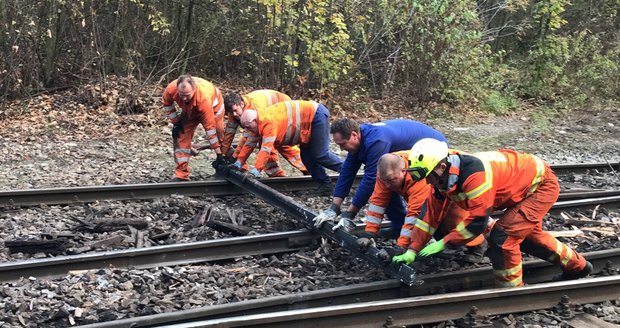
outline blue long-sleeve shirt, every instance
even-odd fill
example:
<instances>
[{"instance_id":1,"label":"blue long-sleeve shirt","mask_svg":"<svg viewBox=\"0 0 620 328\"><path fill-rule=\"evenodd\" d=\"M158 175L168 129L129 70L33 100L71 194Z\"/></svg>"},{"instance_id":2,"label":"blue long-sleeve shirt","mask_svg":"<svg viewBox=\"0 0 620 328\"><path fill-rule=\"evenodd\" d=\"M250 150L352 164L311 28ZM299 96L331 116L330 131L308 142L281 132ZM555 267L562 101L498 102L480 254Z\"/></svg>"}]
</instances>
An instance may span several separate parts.
<instances>
[{"instance_id":1,"label":"blue long-sleeve shirt","mask_svg":"<svg viewBox=\"0 0 620 328\"><path fill-rule=\"evenodd\" d=\"M344 162L332 196L345 199L349 193L356 175L362 164L365 164L363 177L352 200L354 206L361 208L366 205L373 191L376 177L378 159L384 154L404 150L408 150L418 141L424 138L432 138L447 142L446 138L438 131L422 123L413 120L397 119L371 124L364 124L360 125L361 141L360 149L355 153L349 153Z\"/></svg>"}]
</instances>

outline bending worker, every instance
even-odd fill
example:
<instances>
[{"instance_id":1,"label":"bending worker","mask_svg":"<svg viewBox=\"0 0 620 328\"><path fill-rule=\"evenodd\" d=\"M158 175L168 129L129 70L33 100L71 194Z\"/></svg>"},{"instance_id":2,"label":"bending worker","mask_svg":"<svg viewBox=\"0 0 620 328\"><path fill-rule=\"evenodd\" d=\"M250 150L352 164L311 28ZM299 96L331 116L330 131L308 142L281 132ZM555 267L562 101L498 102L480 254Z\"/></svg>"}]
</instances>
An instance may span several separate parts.
<instances>
[{"instance_id":1,"label":"bending worker","mask_svg":"<svg viewBox=\"0 0 620 328\"><path fill-rule=\"evenodd\" d=\"M487 240L489 244L488 254L492 263L496 286L500 287L523 286L521 251L538 257L561 267L564 272L553 279L558 280L576 279L587 276L593 269L591 264L581 255L542 229L542 222L545 215L557 199L560 191L558 180L548 164L536 156L508 150L470 154L448 149L447 144L431 139L424 139L413 145L409 169L411 176L416 180L426 180L462 208L469 211L469 217L442 239L428 245L419 252L419 256L428 256L440 252L450 245L458 245L471 240L485 231L490 230ZM492 211L506 209L501 217L490 227ZM408 250L403 256L407 262L413 261L416 255L414 250Z\"/></svg>"},{"instance_id":2,"label":"bending worker","mask_svg":"<svg viewBox=\"0 0 620 328\"><path fill-rule=\"evenodd\" d=\"M332 204L315 218L315 226L319 227L326 221L334 221L339 214L344 223L353 219L361 208L365 206L376 188L375 184L377 171L377 164L382 155L396 151L409 150L418 141L424 138L434 138L438 140L447 142L445 137L438 131L418 121L400 119L371 124L364 124L360 125L352 119L345 118L335 121L331 128L334 141L342 149L348 152L334 190ZM413 219L408 216L404 201L397 190L381 196L388 202L380 205L372 203L368 210L367 222L381 221L386 213L391 222L392 227L388 235L394 238L400 234L402 224L406 221L410 224ZM356 175L363 163L364 167L364 174L347 210L341 213L341 206L344 200L348 196ZM417 203L417 212L424 199L420 199ZM379 229L377 223L376 228L375 234Z\"/></svg>"},{"instance_id":3,"label":"bending worker","mask_svg":"<svg viewBox=\"0 0 620 328\"><path fill-rule=\"evenodd\" d=\"M326 107L313 101L305 101L298 100L282 102L263 109L251 110L245 110L241 117L241 125L245 128L261 137L261 147L256 159L255 166L257 170L264 170L267 162L274 154L273 150L275 149L281 152L283 146L292 146L299 145L301 150L301 160L312 176L320 185L318 192L331 192L330 180L325 171L325 167L339 173L342 165L342 160L329 150L329 112ZM246 159L240 153L238 160L243 164Z\"/></svg>"},{"instance_id":4,"label":"bending worker","mask_svg":"<svg viewBox=\"0 0 620 328\"><path fill-rule=\"evenodd\" d=\"M165 112L173 125L172 132L174 155L176 165L175 174L175 181L190 181L189 157L194 153L191 142L195 131L198 124L202 124L206 132L210 146L217 155L217 161L224 161L220 147L220 140L223 136L224 124L224 105L221 93L213 84L201 78L184 75L167 85L163 93L162 100ZM180 113L176 110L175 103L182 109Z\"/></svg>"},{"instance_id":5,"label":"bending worker","mask_svg":"<svg viewBox=\"0 0 620 328\"><path fill-rule=\"evenodd\" d=\"M273 90L257 90L242 96L238 93L234 92L227 94L224 99L225 108L228 118L226 125L222 149L223 154L228 154L240 123L240 117L244 110L251 109L261 109L266 108L274 104L292 100L289 96L283 93ZM257 145L259 138L256 134L246 131L239 140L238 144L229 161L234 163L237 168L247 170L252 170L247 164L241 165L241 162L236 160L239 156L240 152L244 152L242 157L247 159L253 150ZM299 146L282 146L282 155L295 167L306 174L307 171L301 160ZM278 160L278 154L275 149L273 155L265 165L265 172L271 177L282 177L286 175L280 166ZM249 143L249 147L244 147L245 143Z\"/></svg>"}]
</instances>

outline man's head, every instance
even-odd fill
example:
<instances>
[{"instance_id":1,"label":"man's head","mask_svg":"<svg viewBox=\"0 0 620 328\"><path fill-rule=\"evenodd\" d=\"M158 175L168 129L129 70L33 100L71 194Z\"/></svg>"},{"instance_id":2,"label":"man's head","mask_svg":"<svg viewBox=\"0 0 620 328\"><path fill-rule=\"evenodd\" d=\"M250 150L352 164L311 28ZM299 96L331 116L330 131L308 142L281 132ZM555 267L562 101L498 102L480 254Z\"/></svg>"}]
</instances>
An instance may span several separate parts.
<instances>
[{"instance_id":1,"label":"man's head","mask_svg":"<svg viewBox=\"0 0 620 328\"><path fill-rule=\"evenodd\" d=\"M440 189L445 189L447 182L449 165L446 159L448 155L448 146L445 142L430 138L425 138L420 140L414 145L410 151L409 162L409 166L408 170L412 178L416 181L424 179L430 184Z\"/></svg>"},{"instance_id":2,"label":"man's head","mask_svg":"<svg viewBox=\"0 0 620 328\"><path fill-rule=\"evenodd\" d=\"M191 75L187 74L185 75L181 75L177 80L177 91L179 95L180 100L185 104L189 104L192 100L194 96L196 88L195 82Z\"/></svg>"},{"instance_id":3,"label":"man's head","mask_svg":"<svg viewBox=\"0 0 620 328\"><path fill-rule=\"evenodd\" d=\"M361 146L361 137L360 128L359 124L355 121L349 118L344 118L335 121L331 126L330 131L333 136L334 142L343 150L345 150L351 153L356 153Z\"/></svg>"},{"instance_id":4,"label":"man's head","mask_svg":"<svg viewBox=\"0 0 620 328\"><path fill-rule=\"evenodd\" d=\"M405 178L407 171L405 163L402 157L391 153L386 154L382 155L378 162L377 169L378 178L391 190L396 192L402 188L404 184Z\"/></svg>"},{"instance_id":5,"label":"man's head","mask_svg":"<svg viewBox=\"0 0 620 328\"><path fill-rule=\"evenodd\" d=\"M250 109L243 111L240 118L240 122L241 126L250 131L256 133L258 133L257 111L252 109Z\"/></svg>"},{"instance_id":6,"label":"man's head","mask_svg":"<svg viewBox=\"0 0 620 328\"><path fill-rule=\"evenodd\" d=\"M224 104L226 113L233 116L238 119L240 118L242 113L245 106L245 103L241 95L237 92L229 92L224 98Z\"/></svg>"}]
</instances>

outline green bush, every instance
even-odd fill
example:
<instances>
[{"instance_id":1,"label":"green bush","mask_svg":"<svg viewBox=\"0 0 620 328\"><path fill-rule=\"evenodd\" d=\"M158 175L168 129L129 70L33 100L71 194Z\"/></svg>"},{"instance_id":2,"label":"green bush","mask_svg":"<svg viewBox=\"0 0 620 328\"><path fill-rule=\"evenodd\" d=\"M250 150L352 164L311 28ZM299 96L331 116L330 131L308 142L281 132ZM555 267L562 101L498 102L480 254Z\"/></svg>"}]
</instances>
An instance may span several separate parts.
<instances>
[{"instance_id":1,"label":"green bush","mask_svg":"<svg viewBox=\"0 0 620 328\"><path fill-rule=\"evenodd\" d=\"M486 98L484 98L481 104L481 109L487 112L490 112L496 114L505 114L512 111L519 109L521 106L520 101L515 97L511 95L506 93L502 93L498 91L491 91Z\"/></svg>"}]
</instances>

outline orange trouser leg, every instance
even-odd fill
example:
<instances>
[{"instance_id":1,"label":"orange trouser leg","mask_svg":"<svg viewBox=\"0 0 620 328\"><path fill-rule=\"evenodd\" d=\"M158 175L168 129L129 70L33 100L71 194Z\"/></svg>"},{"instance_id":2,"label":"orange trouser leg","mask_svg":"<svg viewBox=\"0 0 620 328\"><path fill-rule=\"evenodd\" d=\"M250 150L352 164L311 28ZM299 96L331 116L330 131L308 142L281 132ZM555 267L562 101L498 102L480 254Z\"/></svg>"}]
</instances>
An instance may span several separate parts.
<instances>
[{"instance_id":1,"label":"orange trouser leg","mask_svg":"<svg viewBox=\"0 0 620 328\"><path fill-rule=\"evenodd\" d=\"M555 176L548 166L543 181L534 194L528 197L518 204L508 209L497 222L491 232L489 240L489 255L492 261L497 286L518 286L523 285L522 278L522 264L521 251L538 257L560 266L566 271L578 271L584 268L586 264L585 258L566 245L562 243L542 229L542 220L559 195L559 185Z\"/></svg>"},{"instance_id":2,"label":"orange trouser leg","mask_svg":"<svg viewBox=\"0 0 620 328\"><path fill-rule=\"evenodd\" d=\"M301 159L299 146L278 146L278 150L290 164L299 170L305 175L309 174L306 168Z\"/></svg>"},{"instance_id":3,"label":"orange trouser leg","mask_svg":"<svg viewBox=\"0 0 620 328\"><path fill-rule=\"evenodd\" d=\"M449 200L445 200L449 202L445 211L444 218L440 218L441 222L440 229L446 234L455 229L459 223L466 219L470 217L469 211L465 210L460 207L455 203ZM481 245L484 241L484 236L481 234L475 238L464 245L471 247Z\"/></svg>"},{"instance_id":4,"label":"orange trouser leg","mask_svg":"<svg viewBox=\"0 0 620 328\"><path fill-rule=\"evenodd\" d=\"M198 125L198 121L194 120L188 120L183 122L183 131L180 132L176 143L174 151L175 162L176 164L175 175L178 178L188 180L191 170L189 167L189 160L191 156L191 144L194 133Z\"/></svg>"},{"instance_id":5,"label":"orange trouser leg","mask_svg":"<svg viewBox=\"0 0 620 328\"><path fill-rule=\"evenodd\" d=\"M274 151L271 152L269 159L265 165L264 171L266 172L269 177L281 177L286 176L285 172L282 170L279 164L279 157L278 152L274 150Z\"/></svg>"}]
</instances>

